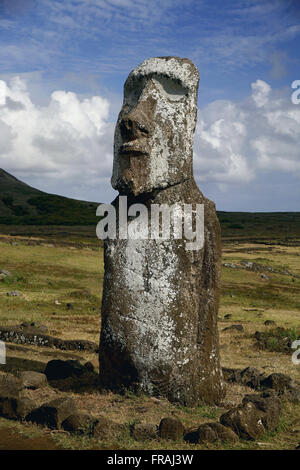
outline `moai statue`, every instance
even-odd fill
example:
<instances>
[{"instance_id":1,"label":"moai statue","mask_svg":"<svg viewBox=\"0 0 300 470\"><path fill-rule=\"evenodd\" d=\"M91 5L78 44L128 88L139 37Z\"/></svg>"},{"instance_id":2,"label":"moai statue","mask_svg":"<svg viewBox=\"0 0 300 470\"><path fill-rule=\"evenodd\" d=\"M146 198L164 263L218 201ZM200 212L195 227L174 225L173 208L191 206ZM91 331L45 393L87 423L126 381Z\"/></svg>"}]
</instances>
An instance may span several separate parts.
<instances>
[{"instance_id":1,"label":"moai statue","mask_svg":"<svg viewBox=\"0 0 300 470\"><path fill-rule=\"evenodd\" d=\"M193 175L193 140L197 115L198 70L189 59L174 57L158 57L146 60L129 74L124 87L124 102L116 125L114 145L114 158L112 186L119 191L119 195L112 204L116 209L117 225L122 233L114 239L107 238L104 243L104 256L105 270L102 306L102 324L100 342L100 379L102 388L118 392L129 390L157 396L166 396L170 401L196 407L200 402L217 403L224 397L224 390L219 355L217 321L220 287L221 244L220 229L214 204L203 196L196 184ZM129 232L136 219L129 217L127 223L120 211L121 196L127 196L128 208L133 204L139 204L151 211L152 205L182 207L189 204L204 206L204 244L197 249L187 249L188 240L184 238L155 239L149 236L141 240L124 236L124 227ZM152 219L149 214L149 226Z\"/></svg>"}]
</instances>

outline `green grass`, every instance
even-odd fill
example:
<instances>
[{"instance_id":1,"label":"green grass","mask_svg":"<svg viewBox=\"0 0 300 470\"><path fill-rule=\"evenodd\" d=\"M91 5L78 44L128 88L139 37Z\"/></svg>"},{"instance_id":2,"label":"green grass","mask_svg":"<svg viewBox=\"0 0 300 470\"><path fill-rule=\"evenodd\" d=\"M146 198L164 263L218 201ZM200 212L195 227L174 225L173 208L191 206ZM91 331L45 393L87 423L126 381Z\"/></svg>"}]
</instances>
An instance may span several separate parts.
<instances>
[{"instance_id":1,"label":"green grass","mask_svg":"<svg viewBox=\"0 0 300 470\"><path fill-rule=\"evenodd\" d=\"M291 348L291 344L296 340L300 339L300 328L292 327L294 328L287 328L277 327L260 333L259 343L261 347L269 351L274 352L284 352L290 354L294 351Z\"/></svg>"},{"instance_id":2,"label":"green grass","mask_svg":"<svg viewBox=\"0 0 300 470\"><path fill-rule=\"evenodd\" d=\"M103 273L102 250L98 247L98 252L81 250L71 250L67 247L50 248L43 246L10 246L5 243L0 242L0 268L8 270L12 274L0 281L0 317L1 321L9 318L10 322L20 320L51 321L54 312L58 315L97 315L101 302L101 288ZM17 297L9 297L5 294L11 291L19 291L21 295ZM72 303L73 309L68 311L66 303Z\"/></svg>"},{"instance_id":3,"label":"green grass","mask_svg":"<svg viewBox=\"0 0 300 470\"><path fill-rule=\"evenodd\" d=\"M0 185L1 189L0 208L0 224L17 225L72 225L96 225L98 219L96 216L96 209L99 203L81 201L61 196L49 194L38 190L29 186L0 168Z\"/></svg>"},{"instance_id":4,"label":"green grass","mask_svg":"<svg viewBox=\"0 0 300 470\"><path fill-rule=\"evenodd\" d=\"M101 293L104 270L102 248L95 236L95 227L6 226L0 228L3 237L0 243L0 268L10 271L11 275L0 282L0 325L11 325L25 321L38 321L49 327L49 334L67 339L86 339L99 342ZM243 368L251 365L266 373L283 372L297 378L298 371L287 354L278 354L278 350L257 350L253 333L258 330L269 333L276 329L262 325L266 319L273 319L278 326L284 327L290 341L299 333L300 279L271 272L269 281L263 280L259 273L244 269L222 268L222 289L220 314L221 361L225 367ZM293 422L300 417L300 406L285 407L279 428L258 440L265 445L260 448L258 443L241 441L233 445L221 443L193 445L183 442L158 441L140 442L134 440L130 434L130 424L138 422L159 424L161 418L168 416L178 417L188 429L211 420L215 421L229 408L209 406L191 408L173 405L163 399L154 401L145 396L102 394L94 392L74 395L79 409L88 413L103 413L108 418L127 426L120 439L105 442L84 436L73 436L58 433L54 438L61 447L75 449L152 449L257 449L261 448L280 449L293 449L300 440L300 435L292 434ZM223 244L223 262L239 262L246 259L268 266L284 268L300 276L299 249L287 246L267 246L256 243L234 243ZM26 353L20 349L8 350L15 367L31 368L41 371L47 361L54 358L58 351L26 347ZM245 394L254 391L231 385L226 398L232 407L240 401ZM236 320L244 325L245 332L222 332L223 328ZM5 293L15 289L21 293L20 297L8 297ZM225 313L232 313L232 319L228 321L221 320ZM27 242L37 239L39 243L31 247ZM17 423L16 432L23 430L23 424ZM32 432L47 433L42 429L32 428ZM74 309L68 311L66 303L73 303ZM88 358L83 355L81 360L96 360L94 356ZM252 307L257 307L260 311L245 311ZM27 430L30 435L31 426Z\"/></svg>"}]
</instances>

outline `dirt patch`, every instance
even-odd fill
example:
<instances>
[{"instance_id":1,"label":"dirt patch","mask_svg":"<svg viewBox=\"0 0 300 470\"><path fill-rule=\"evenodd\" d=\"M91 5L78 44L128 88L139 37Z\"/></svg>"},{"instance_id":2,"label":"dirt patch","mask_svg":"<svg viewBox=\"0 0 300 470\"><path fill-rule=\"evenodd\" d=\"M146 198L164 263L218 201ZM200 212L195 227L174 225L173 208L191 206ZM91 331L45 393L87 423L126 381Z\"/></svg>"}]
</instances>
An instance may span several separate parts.
<instances>
[{"instance_id":1,"label":"dirt patch","mask_svg":"<svg viewBox=\"0 0 300 470\"><path fill-rule=\"evenodd\" d=\"M2 428L0 431L0 450L61 450L62 448L56 445L52 440L45 437L25 437L13 430L8 428Z\"/></svg>"}]
</instances>

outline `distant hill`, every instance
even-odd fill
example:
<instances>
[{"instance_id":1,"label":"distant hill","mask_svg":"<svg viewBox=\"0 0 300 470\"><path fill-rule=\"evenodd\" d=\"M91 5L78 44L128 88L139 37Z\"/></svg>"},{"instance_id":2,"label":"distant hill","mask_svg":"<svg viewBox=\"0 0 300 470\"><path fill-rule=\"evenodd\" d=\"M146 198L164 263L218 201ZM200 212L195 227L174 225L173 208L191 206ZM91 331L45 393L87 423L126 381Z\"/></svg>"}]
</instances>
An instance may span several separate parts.
<instances>
[{"instance_id":1,"label":"distant hill","mask_svg":"<svg viewBox=\"0 0 300 470\"><path fill-rule=\"evenodd\" d=\"M96 209L99 203L82 201L43 192L32 187L19 180L4 170L0 168L0 224L19 225L95 225L98 219L95 217Z\"/></svg>"},{"instance_id":2,"label":"distant hill","mask_svg":"<svg viewBox=\"0 0 300 470\"><path fill-rule=\"evenodd\" d=\"M0 224L11 225L56 225L81 226L96 225L99 219L96 215L96 209L99 203L82 201L43 192L24 183L0 168ZM231 212L217 211L222 228L222 234L224 238L240 238L256 239L260 238L285 239L300 239L300 212Z\"/></svg>"}]
</instances>

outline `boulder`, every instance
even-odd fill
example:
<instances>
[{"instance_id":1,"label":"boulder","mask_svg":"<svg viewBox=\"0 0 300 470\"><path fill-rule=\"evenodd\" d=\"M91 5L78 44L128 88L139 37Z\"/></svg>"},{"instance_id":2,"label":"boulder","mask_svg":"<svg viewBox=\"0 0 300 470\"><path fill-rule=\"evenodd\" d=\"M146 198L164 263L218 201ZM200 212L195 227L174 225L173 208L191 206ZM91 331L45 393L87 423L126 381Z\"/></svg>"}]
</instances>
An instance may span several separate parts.
<instances>
[{"instance_id":1,"label":"boulder","mask_svg":"<svg viewBox=\"0 0 300 470\"><path fill-rule=\"evenodd\" d=\"M22 389L23 388L21 380L13 375L8 373L4 373L6 374L0 374L0 397L4 398L11 397L15 397L19 396L19 393Z\"/></svg>"},{"instance_id":2,"label":"boulder","mask_svg":"<svg viewBox=\"0 0 300 470\"><path fill-rule=\"evenodd\" d=\"M300 403L300 383L292 380L290 376L282 373L272 373L260 383L263 388L272 389L276 391L280 397L282 397L294 403Z\"/></svg>"},{"instance_id":3,"label":"boulder","mask_svg":"<svg viewBox=\"0 0 300 470\"><path fill-rule=\"evenodd\" d=\"M211 422L202 424L196 429L192 430L188 432L184 435L184 440L190 443L199 444L197 443L213 442L217 441L236 442L238 441L238 436L228 427L224 426L220 423L216 422Z\"/></svg>"},{"instance_id":4,"label":"boulder","mask_svg":"<svg viewBox=\"0 0 300 470\"><path fill-rule=\"evenodd\" d=\"M23 388L33 389L37 389L42 387L46 385L47 383L47 378L45 374L33 371L24 371L19 373L19 377L21 381Z\"/></svg>"},{"instance_id":5,"label":"boulder","mask_svg":"<svg viewBox=\"0 0 300 470\"><path fill-rule=\"evenodd\" d=\"M12 275L11 274L9 271L0 269L0 275L4 277L8 277Z\"/></svg>"},{"instance_id":6,"label":"boulder","mask_svg":"<svg viewBox=\"0 0 300 470\"><path fill-rule=\"evenodd\" d=\"M71 415L66 419L62 423L62 428L67 431L71 433L80 434L89 434L89 435L93 433L93 429L96 423L97 423L97 419L87 414L77 412Z\"/></svg>"},{"instance_id":7,"label":"boulder","mask_svg":"<svg viewBox=\"0 0 300 470\"><path fill-rule=\"evenodd\" d=\"M47 363L45 370L45 374L48 380L58 380L65 379L69 377L79 377L86 373L87 369L77 360L65 360L55 359L57 360L52 360Z\"/></svg>"},{"instance_id":8,"label":"boulder","mask_svg":"<svg viewBox=\"0 0 300 470\"><path fill-rule=\"evenodd\" d=\"M67 419L70 416L76 412L76 406L74 400L70 397L62 397L46 403L39 407L35 409L28 415L26 419L35 423L43 425L53 429L58 429L61 427L61 423Z\"/></svg>"},{"instance_id":9,"label":"boulder","mask_svg":"<svg viewBox=\"0 0 300 470\"><path fill-rule=\"evenodd\" d=\"M254 389L260 389L261 383L264 378L265 378L265 374L261 373L258 369L250 366L240 371L240 384L248 386Z\"/></svg>"},{"instance_id":10,"label":"boulder","mask_svg":"<svg viewBox=\"0 0 300 470\"><path fill-rule=\"evenodd\" d=\"M12 297L16 297L21 295L19 291L9 291L11 292L7 292L7 296Z\"/></svg>"},{"instance_id":11,"label":"boulder","mask_svg":"<svg viewBox=\"0 0 300 470\"><path fill-rule=\"evenodd\" d=\"M288 389L292 381L291 377L285 374L281 373L272 373L262 381L261 385L265 388L270 388L282 393L287 389Z\"/></svg>"},{"instance_id":12,"label":"boulder","mask_svg":"<svg viewBox=\"0 0 300 470\"><path fill-rule=\"evenodd\" d=\"M241 439L254 440L264 434L266 430L272 431L276 429L279 423L280 419L281 405L280 400L275 392L271 391L267 391L260 394L247 394L243 399L242 404L230 410L221 416L220 421L222 425L230 427Z\"/></svg>"},{"instance_id":13,"label":"boulder","mask_svg":"<svg viewBox=\"0 0 300 470\"><path fill-rule=\"evenodd\" d=\"M93 429L93 436L98 438L101 440L115 439L118 438L125 428L126 427L122 424L117 423L103 416L99 416L101 417L97 417L97 421Z\"/></svg>"},{"instance_id":14,"label":"boulder","mask_svg":"<svg viewBox=\"0 0 300 470\"><path fill-rule=\"evenodd\" d=\"M257 409L263 412L261 418L263 424L266 430L274 431L280 423L281 404L280 400L276 393L271 391L269 392L264 392L258 395L253 394L249 395L245 395L242 403L245 404L250 402L254 404Z\"/></svg>"},{"instance_id":15,"label":"boulder","mask_svg":"<svg viewBox=\"0 0 300 470\"><path fill-rule=\"evenodd\" d=\"M0 416L8 419L21 420L25 419L28 414L36 407L35 402L25 397L8 397L4 398L0 397Z\"/></svg>"},{"instance_id":16,"label":"boulder","mask_svg":"<svg viewBox=\"0 0 300 470\"><path fill-rule=\"evenodd\" d=\"M254 403L248 402L230 410L221 416L220 419L221 424L230 428L237 434L240 438L248 440L254 440L263 435L266 430L263 424L262 419L263 412L257 409Z\"/></svg>"},{"instance_id":17,"label":"boulder","mask_svg":"<svg viewBox=\"0 0 300 470\"><path fill-rule=\"evenodd\" d=\"M132 436L138 441L152 440L157 438L158 436L158 429L156 425L154 424L148 423L142 424L138 423L133 426L132 432Z\"/></svg>"},{"instance_id":18,"label":"boulder","mask_svg":"<svg viewBox=\"0 0 300 470\"><path fill-rule=\"evenodd\" d=\"M224 367L223 366L222 371L224 379L226 382L239 383L241 379L241 369L228 368Z\"/></svg>"},{"instance_id":19,"label":"boulder","mask_svg":"<svg viewBox=\"0 0 300 470\"><path fill-rule=\"evenodd\" d=\"M165 439L177 441L183 438L184 430L185 430L183 425L181 421L178 419L170 417L166 417L161 420L159 427L159 436L163 439Z\"/></svg>"},{"instance_id":20,"label":"boulder","mask_svg":"<svg viewBox=\"0 0 300 470\"><path fill-rule=\"evenodd\" d=\"M236 383L250 387L259 390L261 386L262 381L267 377L257 369L253 367L248 367L243 369L222 368L224 379L228 382Z\"/></svg>"}]
</instances>

